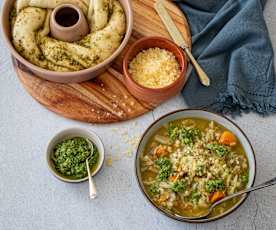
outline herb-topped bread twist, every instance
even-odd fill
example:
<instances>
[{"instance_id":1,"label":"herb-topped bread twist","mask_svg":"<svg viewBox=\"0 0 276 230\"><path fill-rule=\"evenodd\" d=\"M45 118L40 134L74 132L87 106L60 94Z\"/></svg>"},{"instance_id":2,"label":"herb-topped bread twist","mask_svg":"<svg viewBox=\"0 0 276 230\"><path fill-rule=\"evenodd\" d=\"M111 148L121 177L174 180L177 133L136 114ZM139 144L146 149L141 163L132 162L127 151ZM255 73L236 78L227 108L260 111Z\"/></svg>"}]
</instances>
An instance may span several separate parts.
<instances>
[{"instance_id":1,"label":"herb-topped bread twist","mask_svg":"<svg viewBox=\"0 0 276 230\"><path fill-rule=\"evenodd\" d=\"M29 61L36 65L49 70L65 72L70 71L76 71L92 67L102 62L112 55L120 45L126 31L126 18L122 7L118 0L40 0L18 0L15 5L15 9L11 14L12 39L15 47L20 54ZM60 41L55 39L50 36L50 16L54 8L63 3L69 3L74 4L80 7L86 16L91 30L89 34L80 41L72 43Z\"/></svg>"}]
</instances>

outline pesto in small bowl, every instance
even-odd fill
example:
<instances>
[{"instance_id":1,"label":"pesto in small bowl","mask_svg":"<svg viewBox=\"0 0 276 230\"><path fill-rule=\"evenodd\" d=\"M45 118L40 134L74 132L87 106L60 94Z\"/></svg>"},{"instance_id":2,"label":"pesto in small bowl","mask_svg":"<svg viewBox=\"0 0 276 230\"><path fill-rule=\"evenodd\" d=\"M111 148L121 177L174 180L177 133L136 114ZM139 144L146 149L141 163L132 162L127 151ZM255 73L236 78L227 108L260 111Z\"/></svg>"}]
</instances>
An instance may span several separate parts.
<instances>
[{"instance_id":1,"label":"pesto in small bowl","mask_svg":"<svg viewBox=\"0 0 276 230\"><path fill-rule=\"evenodd\" d=\"M66 182L75 183L83 182L88 180L88 175L86 165L86 160L88 157L90 169L91 174L93 177L99 172L103 165L105 156L103 143L102 142L98 135L91 131L86 130L81 128L70 128L61 131L56 134L49 142L47 146L46 153L46 158L49 170L54 176L62 181ZM92 151L92 144L93 146L93 154Z\"/></svg>"},{"instance_id":2,"label":"pesto in small bowl","mask_svg":"<svg viewBox=\"0 0 276 230\"><path fill-rule=\"evenodd\" d=\"M88 141L90 141L82 137L75 137L66 139L59 143L54 147L51 159L53 163L56 170L61 174L71 179L82 179L88 175L86 167L86 160L89 156L89 165L92 173L97 166L99 159L99 153L96 145L93 142L93 153L91 153L92 147Z\"/></svg>"}]
</instances>

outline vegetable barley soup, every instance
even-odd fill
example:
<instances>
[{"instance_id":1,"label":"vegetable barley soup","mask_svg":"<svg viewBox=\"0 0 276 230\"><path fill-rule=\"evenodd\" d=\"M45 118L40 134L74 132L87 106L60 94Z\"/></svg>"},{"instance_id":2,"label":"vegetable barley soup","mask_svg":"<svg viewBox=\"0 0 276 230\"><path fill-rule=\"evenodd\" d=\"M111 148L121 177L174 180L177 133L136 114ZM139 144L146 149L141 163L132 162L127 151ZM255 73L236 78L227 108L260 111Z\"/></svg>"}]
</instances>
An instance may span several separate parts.
<instances>
[{"instance_id":1,"label":"vegetable barley soup","mask_svg":"<svg viewBox=\"0 0 276 230\"><path fill-rule=\"evenodd\" d=\"M191 118L174 121L162 127L152 136L143 153L140 160L142 180L148 194L154 203L161 208L166 210L173 214L190 217L199 215L206 212L209 206L220 199L243 189L247 186L249 168L248 161L243 148L237 138L229 131L220 125L212 121ZM226 202L215 208L211 216L217 216L234 206L240 199L235 199Z\"/></svg>"}]
</instances>

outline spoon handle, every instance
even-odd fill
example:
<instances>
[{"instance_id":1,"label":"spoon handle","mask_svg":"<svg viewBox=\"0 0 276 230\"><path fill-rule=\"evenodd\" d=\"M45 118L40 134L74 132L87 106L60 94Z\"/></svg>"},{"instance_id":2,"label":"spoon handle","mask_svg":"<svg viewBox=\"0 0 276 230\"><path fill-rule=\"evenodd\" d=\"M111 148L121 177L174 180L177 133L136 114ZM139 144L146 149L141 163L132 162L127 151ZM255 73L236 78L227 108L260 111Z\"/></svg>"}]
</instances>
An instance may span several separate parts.
<instances>
[{"instance_id":1,"label":"spoon handle","mask_svg":"<svg viewBox=\"0 0 276 230\"><path fill-rule=\"evenodd\" d=\"M210 80L206 73L205 72L193 56L191 52L188 47L180 47L183 49L190 60L195 69L197 73L201 83L205 86L207 87L210 86Z\"/></svg>"},{"instance_id":2,"label":"spoon handle","mask_svg":"<svg viewBox=\"0 0 276 230\"><path fill-rule=\"evenodd\" d=\"M95 184L93 179L92 178L89 165L88 159L86 159L86 165L88 174L89 184L89 195L90 199L95 199L97 196L97 192Z\"/></svg>"},{"instance_id":3,"label":"spoon handle","mask_svg":"<svg viewBox=\"0 0 276 230\"><path fill-rule=\"evenodd\" d=\"M276 185L276 177L272 179L261 184L254 187L249 188L233 194L226 197L214 203L211 207L212 208L213 208L218 205L226 201L239 196L250 192L258 190L275 185Z\"/></svg>"}]
</instances>

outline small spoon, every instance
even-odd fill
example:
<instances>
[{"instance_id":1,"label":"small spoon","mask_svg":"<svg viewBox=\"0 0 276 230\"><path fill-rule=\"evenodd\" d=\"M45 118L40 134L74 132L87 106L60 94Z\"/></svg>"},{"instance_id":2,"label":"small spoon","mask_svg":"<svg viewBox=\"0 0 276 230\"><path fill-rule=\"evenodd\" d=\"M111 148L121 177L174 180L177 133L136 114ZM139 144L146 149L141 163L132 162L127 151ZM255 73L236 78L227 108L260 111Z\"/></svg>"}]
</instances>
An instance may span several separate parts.
<instances>
[{"instance_id":1,"label":"small spoon","mask_svg":"<svg viewBox=\"0 0 276 230\"><path fill-rule=\"evenodd\" d=\"M207 212L199 216L191 217L185 217L177 215L175 216L182 218L190 220L195 220L205 218L209 216L214 208L218 205L224 202L234 198L250 192L266 188L272 186L276 184L276 177L272 179L261 184L257 186L246 189L228 196L212 204L209 208Z\"/></svg>"},{"instance_id":2,"label":"small spoon","mask_svg":"<svg viewBox=\"0 0 276 230\"><path fill-rule=\"evenodd\" d=\"M94 147L90 140L88 139L86 139L86 140L90 146L91 148L91 153L87 159L86 160L86 166L88 174L89 184L89 195L90 199L95 199L97 197L97 193L96 186L92 177L89 165L89 160L93 154L94 148Z\"/></svg>"}]
</instances>

